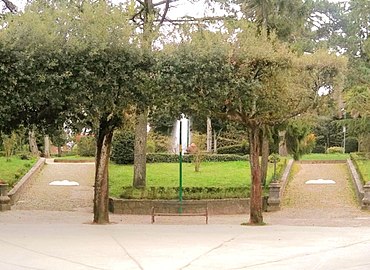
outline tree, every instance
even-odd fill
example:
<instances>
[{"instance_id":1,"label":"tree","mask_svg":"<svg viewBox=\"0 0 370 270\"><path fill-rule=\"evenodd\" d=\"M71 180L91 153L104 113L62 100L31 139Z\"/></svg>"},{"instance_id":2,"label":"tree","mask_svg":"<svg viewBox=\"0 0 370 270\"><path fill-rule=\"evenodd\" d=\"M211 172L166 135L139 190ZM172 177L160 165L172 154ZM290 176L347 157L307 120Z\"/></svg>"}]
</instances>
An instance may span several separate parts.
<instances>
[{"instance_id":1,"label":"tree","mask_svg":"<svg viewBox=\"0 0 370 270\"><path fill-rule=\"evenodd\" d=\"M48 124L54 128L63 124L77 125L81 123L93 130L97 140L94 204L94 222L101 224L109 222L108 209L108 165L113 133L123 123L125 110L129 110L134 106L140 107L141 99L145 94L140 86L145 78L144 74L152 74L151 69L154 58L139 50L136 41L132 39L134 31L129 22L130 15L124 10L101 1L84 2L80 4L65 2L56 3L45 1L38 1L27 7L25 13L16 17L12 17L7 28L2 30L5 58L2 63L6 64L6 70L14 66L14 73L8 71L2 79L10 89L16 89L7 98L20 107L16 112L24 110L23 114L16 114L19 119L5 119L1 123L3 128L10 121L30 124L42 119L39 124L45 128ZM15 46L20 56L13 58L10 53ZM16 106L2 109L11 112ZM3 91L8 91L7 87L2 87Z\"/></svg>"},{"instance_id":2,"label":"tree","mask_svg":"<svg viewBox=\"0 0 370 270\"><path fill-rule=\"evenodd\" d=\"M164 66L164 77L173 90L175 85L182 82L178 89L193 89L186 94L189 100L197 100L197 109L215 115L226 117L231 121L241 124L249 134L250 158L252 179L250 209L250 223L255 224L263 223L262 210L261 166L259 158L263 128L279 125L311 108L317 94L317 90L327 82L326 78L339 76L344 60L338 60L336 56L327 56L328 60L324 62L315 62L321 55L304 55L299 57L293 53L273 35L269 35L264 31L260 32L253 25L243 22L235 22L227 34L213 33L203 30L197 32L176 48L172 61L172 70Z\"/></svg>"}]
</instances>

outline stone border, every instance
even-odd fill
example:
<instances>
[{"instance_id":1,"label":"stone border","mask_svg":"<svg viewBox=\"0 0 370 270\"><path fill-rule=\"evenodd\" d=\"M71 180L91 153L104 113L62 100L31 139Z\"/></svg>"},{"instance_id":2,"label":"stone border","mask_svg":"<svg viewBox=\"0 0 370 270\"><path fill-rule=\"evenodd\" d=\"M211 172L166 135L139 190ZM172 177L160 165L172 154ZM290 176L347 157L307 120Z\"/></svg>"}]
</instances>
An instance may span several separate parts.
<instances>
[{"instance_id":1,"label":"stone border","mask_svg":"<svg viewBox=\"0 0 370 270\"><path fill-rule=\"evenodd\" d=\"M80 159L76 160L60 159L57 158L52 161L55 163L95 163L95 160Z\"/></svg>"},{"instance_id":2,"label":"stone border","mask_svg":"<svg viewBox=\"0 0 370 270\"><path fill-rule=\"evenodd\" d=\"M151 215L151 210L155 202L166 202L166 200L143 200L125 199L109 198L109 211L115 214L121 214L144 215ZM209 215L239 214L245 214L249 213L249 204L250 200L248 199L222 199L206 200L202 200L202 202L207 203ZM200 201L194 200L188 200L185 202L195 203Z\"/></svg>"},{"instance_id":3,"label":"stone border","mask_svg":"<svg viewBox=\"0 0 370 270\"><path fill-rule=\"evenodd\" d=\"M268 212L281 210L280 209L280 204L288 182L288 180L294 161L293 159L290 159L287 164L285 168L284 172L281 178L278 182L274 182L270 183L269 188L269 195L267 203L267 210Z\"/></svg>"},{"instance_id":4,"label":"stone border","mask_svg":"<svg viewBox=\"0 0 370 270\"><path fill-rule=\"evenodd\" d=\"M8 195L10 198L10 204L13 205L19 198L21 193L30 186L31 181L37 173L39 173L45 164L46 160L45 158L40 158L32 168L22 177L20 181L18 181L16 185L9 191Z\"/></svg>"},{"instance_id":5,"label":"stone border","mask_svg":"<svg viewBox=\"0 0 370 270\"><path fill-rule=\"evenodd\" d=\"M364 187L359 174L357 171L356 167L351 159L347 159L347 164L355 189L356 196L360 205L362 205L362 201L364 197Z\"/></svg>"},{"instance_id":6,"label":"stone border","mask_svg":"<svg viewBox=\"0 0 370 270\"><path fill-rule=\"evenodd\" d=\"M347 160L298 160L300 161L295 161L296 163L301 164L340 164L344 163L343 164L347 162Z\"/></svg>"}]
</instances>

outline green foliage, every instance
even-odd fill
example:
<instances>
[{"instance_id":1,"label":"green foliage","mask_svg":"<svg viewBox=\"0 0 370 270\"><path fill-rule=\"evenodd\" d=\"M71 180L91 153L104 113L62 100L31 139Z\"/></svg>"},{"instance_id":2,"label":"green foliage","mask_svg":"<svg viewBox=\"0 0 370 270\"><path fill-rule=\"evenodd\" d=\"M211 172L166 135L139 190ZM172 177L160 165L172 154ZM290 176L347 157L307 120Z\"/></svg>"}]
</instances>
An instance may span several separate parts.
<instances>
[{"instance_id":1,"label":"green foliage","mask_svg":"<svg viewBox=\"0 0 370 270\"><path fill-rule=\"evenodd\" d=\"M248 160L248 156L235 155L231 154L212 154L202 153L202 161L209 162L218 162L239 161ZM179 162L179 156L175 154L165 153L148 153L147 156L147 162L150 163L175 163ZM183 157L183 162L186 163L192 163L194 158L194 155L186 154Z\"/></svg>"},{"instance_id":2,"label":"green foliage","mask_svg":"<svg viewBox=\"0 0 370 270\"><path fill-rule=\"evenodd\" d=\"M134 160L134 148L135 136L134 132L130 131L120 131L115 133L113 140L112 155L111 160L118 164L133 164Z\"/></svg>"},{"instance_id":3,"label":"green foliage","mask_svg":"<svg viewBox=\"0 0 370 270\"><path fill-rule=\"evenodd\" d=\"M77 149L78 155L82 156L87 157L95 156L96 148L96 139L92 136L82 136L80 139L80 140L77 145Z\"/></svg>"},{"instance_id":4,"label":"green foliage","mask_svg":"<svg viewBox=\"0 0 370 270\"><path fill-rule=\"evenodd\" d=\"M0 157L0 179L5 181L6 182L12 187L23 177L36 162L37 161L34 157L28 160L19 159L21 158L14 156L9 161L4 157Z\"/></svg>"},{"instance_id":5,"label":"green foliage","mask_svg":"<svg viewBox=\"0 0 370 270\"><path fill-rule=\"evenodd\" d=\"M299 160L302 155L308 153L313 147L312 145L306 146L305 141L306 137L309 135L311 128L308 122L303 119L295 119L291 121L290 121L288 126L287 128L286 137L288 152L293 155L294 160Z\"/></svg>"},{"instance_id":6,"label":"green foliage","mask_svg":"<svg viewBox=\"0 0 370 270\"><path fill-rule=\"evenodd\" d=\"M366 153L351 153L351 155L350 156L354 163L358 172L363 183L364 184L365 184L370 181L370 160L369 155L368 157Z\"/></svg>"},{"instance_id":7,"label":"green foliage","mask_svg":"<svg viewBox=\"0 0 370 270\"><path fill-rule=\"evenodd\" d=\"M13 131L11 135L2 135L2 140L4 149L5 157L8 159L6 160L10 160L10 158L13 154L15 150L17 143L17 134L14 132Z\"/></svg>"},{"instance_id":8,"label":"green foliage","mask_svg":"<svg viewBox=\"0 0 370 270\"><path fill-rule=\"evenodd\" d=\"M338 154L343 153L343 147L329 147L326 151L327 154Z\"/></svg>"},{"instance_id":9,"label":"green foliage","mask_svg":"<svg viewBox=\"0 0 370 270\"><path fill-rule=\"evenodd\" d=\"M357 152L358 150L358 142L357 138L353 137L348 137L346 140L345 151L346 153Z\"/></svg>"},{"instance_id":10,"label":"green foliage","mask_svg":"<svg viewBox=\"0 0 370 270\"><path fill-rule=\"evenodd\" d=\"M222 147L218 148L217 151L218 154L229 154L244 155L248 155L249 153L249 147L247 143L242 143L244 144L239 144Z\"/></svg>"},{"instance_id":11,"label":"green foliage","mask_svg":"<svg viewBox=\"0 0 370 270\"><path fill-rule=\"evenodd\" d=\"M216 199L233 198L249 198L249 187L183 187L183 199L188 200ZM123 187L122 192L119 197L123 199L159 199L170 200L178 198L179 191L179 187L166 187L161 186L157 187L140 188L138 189L131 187Z\"/></svg>"}]
</instances>

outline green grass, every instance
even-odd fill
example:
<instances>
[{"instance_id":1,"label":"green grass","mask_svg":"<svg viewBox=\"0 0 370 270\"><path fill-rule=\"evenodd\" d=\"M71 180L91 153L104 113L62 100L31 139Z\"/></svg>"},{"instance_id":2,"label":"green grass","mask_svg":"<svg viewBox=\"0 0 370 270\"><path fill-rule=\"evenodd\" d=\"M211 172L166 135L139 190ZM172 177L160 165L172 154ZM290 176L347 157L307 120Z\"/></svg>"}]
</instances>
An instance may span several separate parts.
<instances>
[{"instance_id":1,"label":"green grass","mask_svg":"<svg viewBox=\"0 0 370 270\"><path fill-rule=\"evenodd\" d=\"M308 155L303 155L301 158L301 160L347 160L345 159L349 158L349 154L306 154Z\"/></svg>"},{"instance_id":2,"label":"green grass","mask_svg":"<svg viewBox=\"0 0 370 270\"><path fill-rule=\"evenodd\" d=\"M12 157L11 156L10 161L7 161L5 157L0 157L0 179L6 182L12 187L14 186L17 181L23 177L36 162L36 161L35 157L29 160L21 160L20 158L16 157Z\"/></svg>"},{"instance_id":3,"label":"green grass","mask_svg":"<svg viewBox=\"0 0 370 270\"><path fill-rule=\"evenodd\" d=\"M364 179L362 179L364 183L364 184L370 181L370 160L368 159L359 159L357 160L356 161L357 165L359 170L360 170L362 178Z\"/></svg>"},{"instance_id":4,"label":"green grass","mask_svg":"<svg viewBox=\"0 0 370 270\"><path fill-rule=\"evenodd\" d=\"M90 160L94 161L95 159L95 157L90 157L75 155L71 156L64 156L60 157L56 156L53 156L54 159L58 159L73 160Z\"/></svg>"},{"instance_id":5,"label":"green grass","mask_svg":"<svg viewBox=\"0 0 370 270\"><path fill-rule=\"evenodd\" d=\"M201 165L200 172L194 172L194 164L186 163L183 164L183 187L242 187L249 186L251 181L250 172L250 167L249 162L243 161L236 161L232 162L203 162ZM175 163L154 163L150 164L147 164L147 187L160 187L177 187L179 184L179 164ZM121 194L123 186L131 186L133 177L133 169L132 165L124 165L110 164L109 172L110 184L110 193L112 196L117 197ZM268 175L268 179L272 179L273 169L273 165L270 164Z\"/></svg>"}]
</instances>

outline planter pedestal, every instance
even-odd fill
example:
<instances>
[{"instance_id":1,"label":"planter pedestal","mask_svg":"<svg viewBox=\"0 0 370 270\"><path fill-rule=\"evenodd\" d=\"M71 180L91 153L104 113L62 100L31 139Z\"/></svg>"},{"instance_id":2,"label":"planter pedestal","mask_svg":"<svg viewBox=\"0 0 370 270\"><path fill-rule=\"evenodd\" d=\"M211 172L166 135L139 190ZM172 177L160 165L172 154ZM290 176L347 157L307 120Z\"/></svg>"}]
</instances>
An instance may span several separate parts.
<instances>
[{"instance_id":1,"label":"planter pedestal","mask_svg":"<svg viewBox=\"0 0 370 270\"><path fill-rule=\"evenodd\" d=\"M370 182L367 182L365 186L364 184L363 190L364 188L364 196L362 200L362 202L361 209L366 210L370 210Z\"/></svg>"},{"instance_id":2,"label":"planter pedestal","mask_svg":"<svg viewBox=\"0 0 370 270\"><path fill-rule=\"evenodd\" d=\"M8 184L0 184L0 211L5 211L10 210L10 199L8 195L7 194Z\"/></svg>"}]
</instances>

